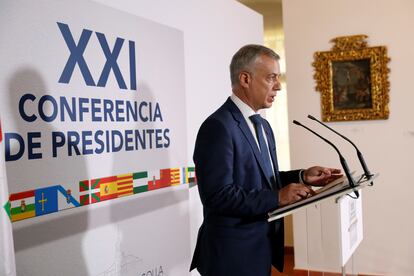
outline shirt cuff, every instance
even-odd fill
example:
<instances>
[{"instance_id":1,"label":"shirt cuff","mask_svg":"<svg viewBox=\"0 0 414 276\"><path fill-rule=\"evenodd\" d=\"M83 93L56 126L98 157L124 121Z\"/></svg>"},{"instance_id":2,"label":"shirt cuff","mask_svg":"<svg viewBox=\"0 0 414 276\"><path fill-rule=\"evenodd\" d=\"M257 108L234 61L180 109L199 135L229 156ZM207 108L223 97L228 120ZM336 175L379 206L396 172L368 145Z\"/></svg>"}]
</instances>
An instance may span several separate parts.
<instances>
[{"instance_id":1,"label":"shirt cuff","mask_svg":"<svg viewBox=\"0 0 414 276\"><path fill-rule=\"evenodd\" d=\"M303 169L301 169L299 173L299 182L302 184L309 185L305 182L304 178L304 174L305 170Z\"/></svg>"}]
</instances>

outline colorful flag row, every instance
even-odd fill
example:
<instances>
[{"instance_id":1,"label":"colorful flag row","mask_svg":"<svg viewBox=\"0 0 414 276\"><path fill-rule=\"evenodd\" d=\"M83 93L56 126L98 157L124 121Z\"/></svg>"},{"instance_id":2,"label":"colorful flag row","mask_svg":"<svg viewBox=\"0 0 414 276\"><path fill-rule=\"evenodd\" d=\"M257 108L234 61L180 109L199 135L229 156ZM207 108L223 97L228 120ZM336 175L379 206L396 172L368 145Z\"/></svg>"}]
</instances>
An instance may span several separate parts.
<instances>
[{"instance_id":1,"label":"colorful flag row","mask_svg":"<svg viewBox=\"0 0 414 276\"><path fill-rule=\"evenodd\" d=\"M78 188L73 190L67 189L60 185L51 186L13 194L9 195L9 201L5 208L9 215L12 222L52 213L67 209L73 208L131 195L177 185L186 184L193 185L196 181L195 171L194 167L186 167L182 168L174 168L162 169L157 172L149 172L145 171L80 181Z\"/></svg>"}]
</instances>

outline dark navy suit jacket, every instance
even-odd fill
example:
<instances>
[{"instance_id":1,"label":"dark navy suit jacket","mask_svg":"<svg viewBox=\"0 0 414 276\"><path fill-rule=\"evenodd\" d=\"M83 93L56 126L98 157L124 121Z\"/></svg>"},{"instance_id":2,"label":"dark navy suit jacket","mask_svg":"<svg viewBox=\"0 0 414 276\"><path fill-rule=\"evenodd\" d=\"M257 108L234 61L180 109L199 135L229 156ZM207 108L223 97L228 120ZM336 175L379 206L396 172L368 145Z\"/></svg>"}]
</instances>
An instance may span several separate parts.
<instances>
[{"instance_id":1,"label":"dark navy suit jacket","mask_svg":"<svg viewBox=\"0 0 414 276\"><path fill-rule=\"evenodd\" d=\"M283 220L267 223L267 212L278 207L278 190L285 185L299 181L299 171L279 172L277 165L276 148L274 136L269 123L263 119L263 127L266 133L275 173L280 175L279 180L269 180L265 176L258 146L253 135L240 111L230 97L219 109L206 119L200 128L195 145L194 158L199 192L203 206L204 221L199 231L196 246L190 270L196 268L204 276L269 276L272 263L278 270L283 271L284 245Z\"/></svg>"}]
</instances>

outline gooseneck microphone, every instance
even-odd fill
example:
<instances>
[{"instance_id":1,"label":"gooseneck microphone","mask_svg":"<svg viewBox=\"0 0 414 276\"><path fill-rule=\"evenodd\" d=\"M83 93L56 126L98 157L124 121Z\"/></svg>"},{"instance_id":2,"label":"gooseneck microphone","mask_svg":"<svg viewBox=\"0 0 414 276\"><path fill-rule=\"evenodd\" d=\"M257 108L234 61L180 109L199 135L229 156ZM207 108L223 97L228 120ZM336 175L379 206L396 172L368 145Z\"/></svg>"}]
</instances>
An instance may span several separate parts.
<instances>
[{"instance_id":1,"label":"gooseneck microphone","mask_svg":"<svg viewBox=\"0 0 414 276\"><path fill-rule=\"evenodd\" d=\"M345 159L341 153L335 145L331 142L314 131L306 126L295 120L293 120L293 123L302 127L306 129L318 137L323 140L334 148L339 156L340 160L340 162L347 178L350 185L350 187L355 188L356 185L353 178L352 177L347 163ZM359 192L355 190L354 191L354 192L357 198L359 197Z\"/></svg>"},{"instance_id":2,"label":"gooseneck microphone","mask_svg":"<svg viewBox=\"0 0 414 276\"><path fill-rule=\"evenodd\" d=\"M352 146L356 149L357 155L364 172L364 174L368 181L373 175L369 170L364 159L362 154L358 148L351 140L346 137L322 122L311 115L308 115L307 117L319 123L323 126L327 128L347 141L352 144Z\"/></svg>"}]
</instances>

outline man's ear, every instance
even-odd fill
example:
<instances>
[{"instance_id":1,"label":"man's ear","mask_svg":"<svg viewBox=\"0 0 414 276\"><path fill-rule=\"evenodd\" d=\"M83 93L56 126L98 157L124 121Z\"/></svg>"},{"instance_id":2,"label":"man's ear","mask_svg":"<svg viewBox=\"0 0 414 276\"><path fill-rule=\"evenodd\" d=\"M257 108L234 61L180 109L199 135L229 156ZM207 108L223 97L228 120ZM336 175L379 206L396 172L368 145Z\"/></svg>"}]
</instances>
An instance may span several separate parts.
<instances>
[{"instance_id":1,"label":"man's ear","mask_svg":"<svg viewBox=\"0 0 414 276\"><path fill-rule=\"evenodd\" d=\"M250 73L246 72L247 71L244 71L240 72L239 76L239 80L240 86L245 87L243 88L248 88L250 85L251 81L251 77Z\"/></svg>"}]
</instances>

